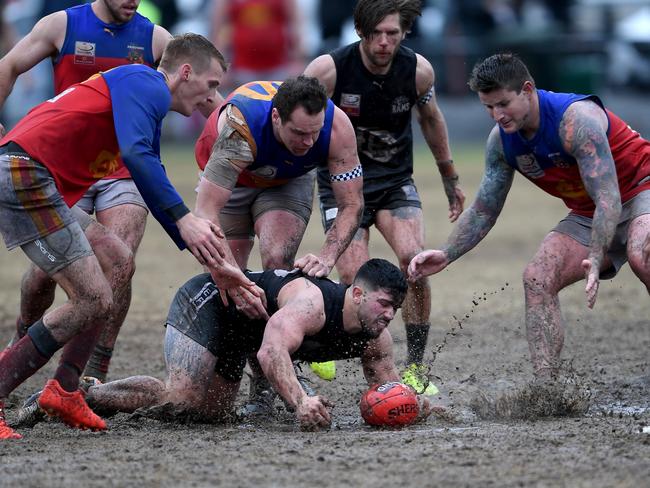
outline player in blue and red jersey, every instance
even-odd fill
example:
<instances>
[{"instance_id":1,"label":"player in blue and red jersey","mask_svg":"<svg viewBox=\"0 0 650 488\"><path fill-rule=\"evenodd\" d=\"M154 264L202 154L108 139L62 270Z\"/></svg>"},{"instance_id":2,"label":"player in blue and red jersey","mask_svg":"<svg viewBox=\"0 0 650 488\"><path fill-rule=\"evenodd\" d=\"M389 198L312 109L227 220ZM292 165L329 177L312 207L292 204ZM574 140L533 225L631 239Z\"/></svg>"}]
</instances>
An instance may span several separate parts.
<instances>
[{"instance_id":1,"label":"player in blue and red jersey","mask_svg":"<svg viewBox=\"0 0 650 488\"><path fill-rule=\"evenodd\" d=\"M322 86L315 78L301 76L283 82L261 81L249 83L235 90L222 106L210 116L195 148L198 165L204 170L197 195L197 213L223 226L236 262L245 269L256 234L260 241L263 268L291 269L294 265L294 258L311 213L314 181L313 169L319 166L327 167L331 176L340 211L335 225L327 235L319 255L308 255L296 261L295 265L311 276L327 276L359 225L359 213L364 206L360 188L363 180L353 130L348 118L327 97Z\"/></svg>"},{"instance_id":2,"label":"player in blue and red jersey","mask_svg":"<svg viewBox=\"0 0 650 488\"><path fill-rule=\"evenodd\" d=\"M535 375L543 380L555 378L559 372L564 336L564 326L559 303L559 291L586 277L587 306L594 307L600 278L612 278L626 261L650 292L650 264L647 250L644 257L643 245L650 233L650 143L604 106L599 97L546 91L537 88L525 64L513 54L500 54L489 57L475 66L469 84L497 124L488 138L486 154L486 171L475 202L462 214L444 249L424 251L414 258L409 266L410 279L439 272L479 243L496 222L517 171L548 193L562 199L571 211L546 237L524 273L527 337Z\"/></svg>"},{"instance_id":3,"label":"player in blue and red jersey","mask_svg":"<svg viewBox=\"0 0 650 488\"><path fill-rule=\"evenodd\" d=\"M302 76L281 82L259 81L246 84L236 90L220 108L211 115L196 145L197 162L204 171L199 186L196 213L222 226L233 254L231 262L245 269L257 234L263 268L291 269L297 266L310 276L327 276L357 230L363 206L362 186L363 182L353 127L345 114L328 99L323 86L315 78ZM320 165L328 172L339 211L319 253L306 255L295 261L296 254L311 214L314 184L314 169ZM256 413L270 410L271 398L261 392L271 392L259 373L255 378L250 407Z\"/></svg>"},{"instance_id":4,"label":"player in blue and red jersey","mask_svg":"<svg viewBox=\"0 0 650 488\"><path fill-rule=\"evenodd\" d=\"M19 75L27 71L44 59L51 58L54 70L55 94L59 94L73 84L82 82L94 74L125 64L139 63L152 67L158 62L171 35L167 31L136 12L141 0L97 0L91 3L56 12L40 20L29 34L16 45L0 62L0 107L4 102ZM85 232L98 258L104 267L131 266L145 230L147 208L126 167L93 185L76 205L87 214L95 213L97 221L112 232L114 236L81 213L77 212ZM22 338L29 325L42 316L54 301L55 283L44 272L33 264L21 281L21 301L16 334L12 342ZM89 362L86 374L104 381L116 337L129 308L131 295L130 280L126 282L124 290L115 297L116 307Z\"/></svg>"},{"instance_id":5,"label":"player in blue and red jersey","mask_svg":"<svg viewBox=\"0 0 650 488\"><path fill-rule=\"evenodd\" d=\"M48 273L66 292L69 300L50 311L28 328L27 334L0 354L0 438L20 438L19 434L7 426L2 414L3 402L14 389L50 360L57 350L64 348L59 367L40 395L39 406L74 427L103 430L107 424L88 408L78 387L79 379L103 326L101 318L112 313L114 290L111 273L125 270L103 270L71 209L91 184L127 166L148 207L180 249L189 248L200 263L210 268L218 285L239 295L244 292L260 295L259 289L237 268L224 261L226 247L220 239L224 236L215 224L192 214L167 178L160 160L160 136L162 120L169 110L189 116L213 97L226 68L224 58L208 40L196 34L187 34L170 40L163 54L158 70L139 65L121 66L71 87L35 108L0 140L0 230L8 249L20 246L30 260Z\"/></svg>"}]
</instances>

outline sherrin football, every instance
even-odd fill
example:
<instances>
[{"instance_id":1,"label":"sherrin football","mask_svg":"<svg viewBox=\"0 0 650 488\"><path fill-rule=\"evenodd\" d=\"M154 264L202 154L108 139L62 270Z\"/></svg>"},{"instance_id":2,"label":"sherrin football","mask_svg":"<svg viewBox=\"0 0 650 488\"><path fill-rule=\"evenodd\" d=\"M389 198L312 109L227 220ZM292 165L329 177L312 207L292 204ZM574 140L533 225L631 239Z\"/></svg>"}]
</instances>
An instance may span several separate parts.
<instances>
[{"instance_id":1,"label":"sherrin football","mask_svg":"<svg viewBox=\"0 0 650 488\"><path fill-rule=\"evenodd\" d=\"M374 385L370 388L362 395L359 406L362 417L367 424L375 426L388 426L393 427L410 425L417 419L419 411L419 406L416 394L409 386L399 382L391 382L379 385Z\"/></svg>"}]
</instances>

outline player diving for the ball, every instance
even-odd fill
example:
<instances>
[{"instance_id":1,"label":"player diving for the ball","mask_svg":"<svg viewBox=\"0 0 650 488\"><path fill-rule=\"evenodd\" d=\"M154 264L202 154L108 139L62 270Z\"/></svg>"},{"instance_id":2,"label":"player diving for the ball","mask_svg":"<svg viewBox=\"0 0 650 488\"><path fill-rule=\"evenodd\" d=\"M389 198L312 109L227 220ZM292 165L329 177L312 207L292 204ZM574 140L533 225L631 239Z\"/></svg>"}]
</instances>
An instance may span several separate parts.
<instances>
[{"instance_id":1,"label":"player diving for the ball","mask_svg":"<svg viewBox=\"0 0 650 488\"><path fill-rule=\"evenodd\" d=\"M397 267L385 260L372 258L360 268L350 287L322 278L309 277L298 271L271 270L263 272L248 272L247 276L266 292L270 317L269 321L249 319L233 305L225 307L209 274L195 276L179 289L170 307L164 346L167 375L166 382L147 376L136 376L91 387L87 393L87 402L94 408L131 412L143 407L161 408L168 414L194 414L203 419L216 419L231 414L240 384L247 355L256 352L261 366L274 389L295 412L302 428L311 429L329 427L332 421L330 409L333 405L323 396L307 396L298 381L291 360L320 361L360 357L365 377L370 385L400 380L393 357L393 342L387 327L402 303L407 289L405 278ZM432 412L427 398L418 396L423 420Z\"/></svg>"}]
</instances>

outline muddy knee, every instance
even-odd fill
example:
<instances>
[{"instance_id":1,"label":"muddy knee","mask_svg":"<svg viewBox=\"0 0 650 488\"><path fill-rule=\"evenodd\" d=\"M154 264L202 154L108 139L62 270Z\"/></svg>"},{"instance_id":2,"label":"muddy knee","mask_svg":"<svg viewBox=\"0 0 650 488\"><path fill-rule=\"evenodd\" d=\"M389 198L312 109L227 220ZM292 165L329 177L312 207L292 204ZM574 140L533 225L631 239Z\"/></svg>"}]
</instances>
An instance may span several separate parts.
<instances>
[{"instance_id":1,"label":"muddy knee","mask_svg":"<svg viewBox=\"0 0 650 488\"><path fill-rule=\"evenodd\" d=\"M525 269L522 277L523 281L524 290L527 296L540 296L557 294L558 290L554 278L550 273L542 271L539 266L538 266L530 262Z\"/></svg>"}]
</instances>

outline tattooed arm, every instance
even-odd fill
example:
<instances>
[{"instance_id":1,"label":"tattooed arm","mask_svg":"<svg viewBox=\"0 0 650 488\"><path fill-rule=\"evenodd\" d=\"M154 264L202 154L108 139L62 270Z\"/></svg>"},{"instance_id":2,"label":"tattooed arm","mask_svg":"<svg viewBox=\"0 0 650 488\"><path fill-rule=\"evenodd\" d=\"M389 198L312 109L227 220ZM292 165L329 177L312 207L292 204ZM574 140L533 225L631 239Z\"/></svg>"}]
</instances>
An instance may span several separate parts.
<instances>
[{"instance_id":1,"label":"tattooed arm","mask_svg":"<svg viewBox=\"0 0 650 488\"><path fill-rule=\"evenodd\" d=\"M262 370L276 392L290 405L296 409L296 415L302 427L310 429L330 426L331 417L327 407L333 406L323 396L308 397L300 385L293 367L291 356L301 345L306 335L313 335L325 325L325 316L323 296L319 288L302 277L292 281L283 287L278 296L279 309L267 322L262 343L257 355Z\"/></svg>"},{"instance_id":2,"label":"tattooed arm","mask_svg":"<svg viewBox=\"0 0 650 488\"><path fill-rule=\"evenodd\" d=\"M331 183L337 206L338 212L332 225L325 236L325 242L318 256L311 254L306 255L295 262L295 266L301 268L303 272L311 276L322 277L327 276L334 266L338 258L348 246L359 226L363 209L363 179L360 172L361 168L357 152L356 137L350 120L339 108L335 107L329 154L328 166L330 174L334 179Z\"/></svg>"},{"instance_id":3,"label":"tattooed arm","mask_svg":"<svg viewBox=\"0 0 650 488\"><path fill-rule=\"evenodd\" d=\"M409 265L408 272L409 280L415 281L421 278L438 272L467 252L477 245L487 234L494 225L503 207L514 177L514 169L507 164L503 150L498 128L496 125L488 138L486 153L486 169L475 200L467 210L462 213L445 246L440 250L427 250L415 256Z\"/></svg>"},{"instance_id":4,"label":"tattooed arm","mask_svg":"<svg viewBox=\"0 0 650 488\"><path fill-rule=\"evenodd\" d=\"M465 200L465 196L462 190L458 185L458 175L453 165L451 151L449 147L448 133L445 119L437 103L434 84L435 75L431 64L421 55L417 54L416 85L418 100L416 104L418 120L423 136L435 159L443 182L443 187L449 203L449 217L452 222L456 221L462 212Z\"/></svg>"},{"instance_id":5,"label":"tattooed arm","mask_svg":"<svg viewBox=\"0 0 650 488\"><path fill-rule=\"evenodd\" d=\"M613 239L620 216L622 207L615 165L611 152L607 136L608 121L605 111L594 102L586 100L574 103L567 109L560 124L559 133L565 150L576 159L585 188L595 204L595 210L592 221L591 242L589 256L582 264L587 281L586 287L587 303L591 309L595 304L599 283L599 273L605 254Z\"/></svg>"}]
</instances>

